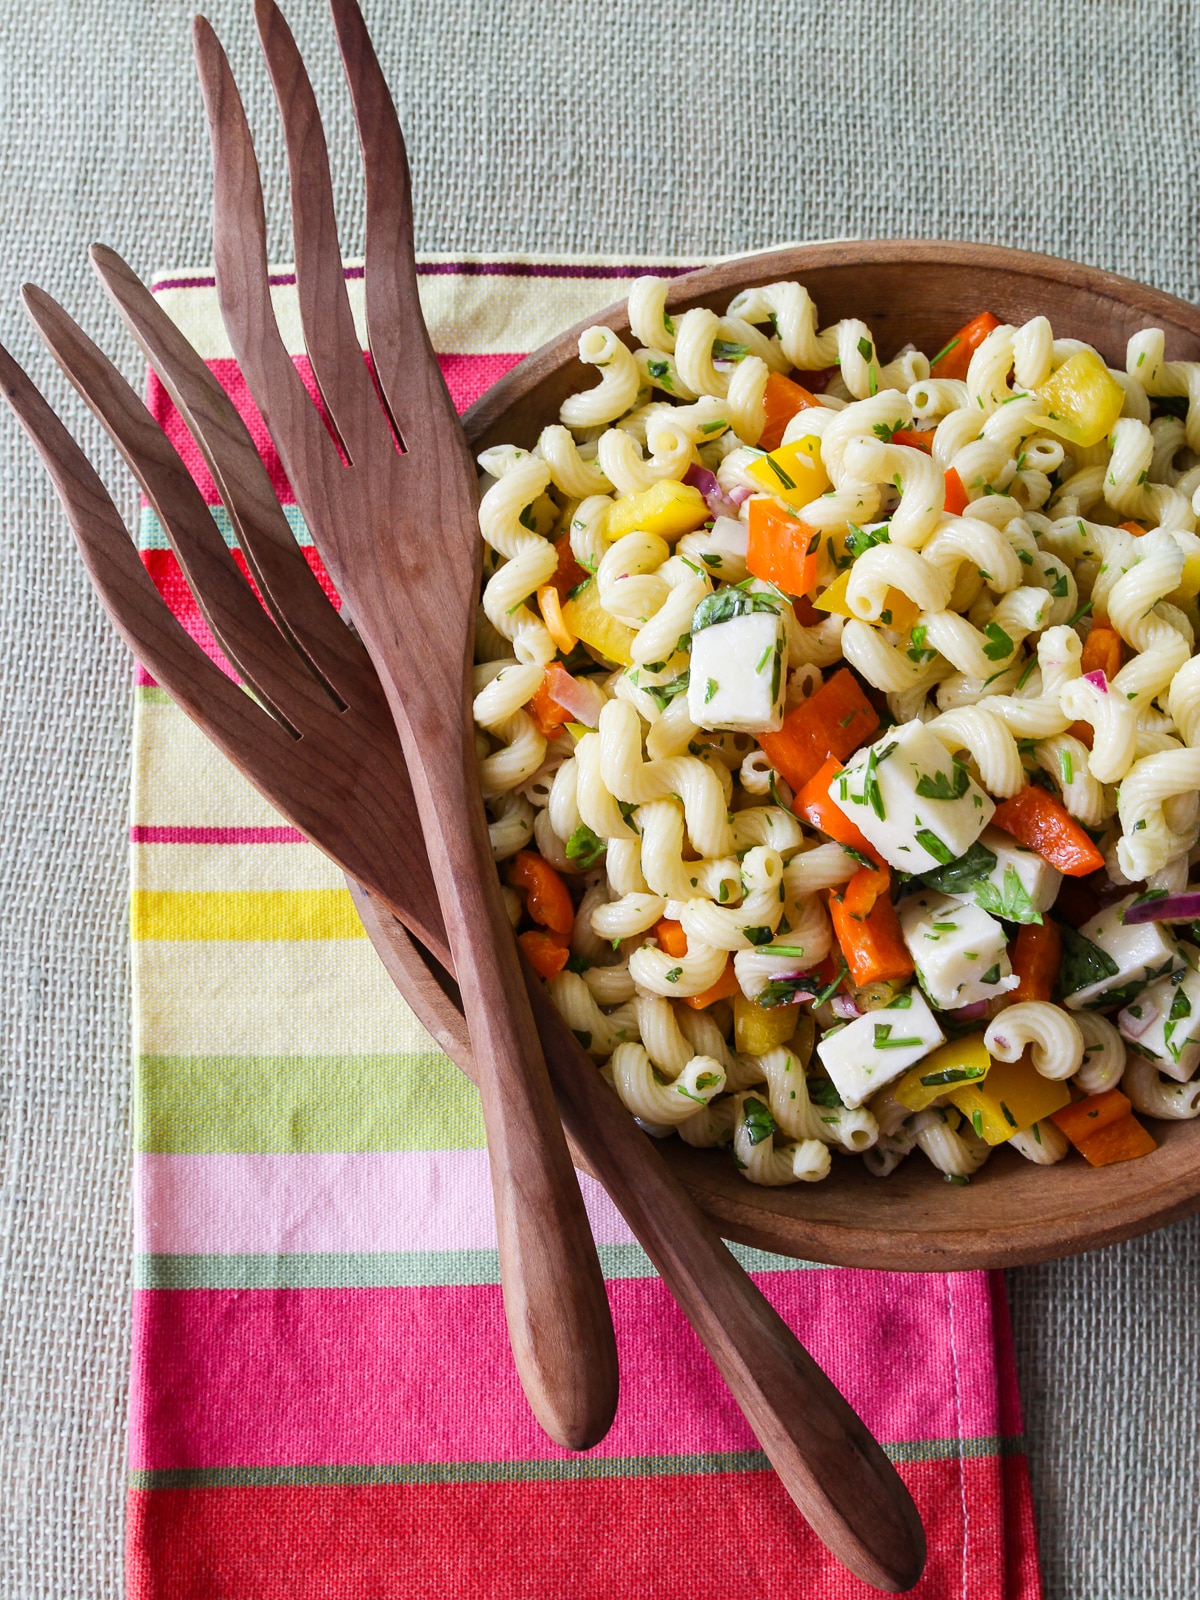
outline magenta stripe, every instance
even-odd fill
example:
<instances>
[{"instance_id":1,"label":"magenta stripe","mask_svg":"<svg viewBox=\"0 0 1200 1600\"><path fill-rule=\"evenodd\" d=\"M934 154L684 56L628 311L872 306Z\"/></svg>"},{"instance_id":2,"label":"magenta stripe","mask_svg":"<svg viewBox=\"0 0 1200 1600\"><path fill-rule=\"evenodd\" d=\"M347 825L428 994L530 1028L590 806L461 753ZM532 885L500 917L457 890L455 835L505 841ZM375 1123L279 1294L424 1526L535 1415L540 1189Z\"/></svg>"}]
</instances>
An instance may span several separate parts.
<instances>
[{"instance_id":1,"label":"magenta stripe","mask_svg":"<svg viewBox=\"0 0 1200 1600\"><path fill-rule=\"evenodd\" d=\"M181 1154L144 1153L135 1157L135 1250L147 1253L217 1255L296 1253L412 1252L493 1249L497 1246L487 1153L483 1150L417 1152ZM595 1240L603 1244L631 1244L634 1237L604 1189L582 1173L580 1181Z\"/></svg>"},{"instance_id":2,"label":"magenta stripe","mask_svg":"<svg viewBox=\"0 0 1200 1600\"><path fill-rule=\"evenodd\" d=\"M229 827L210 826L200 827L132 825L129 830L131 843L145 845L175 844L194 845L286 844L306 842L305 836L291 826Z\"/></svg>"},{"instance_id":3,"label":"magenta stripe","mask_svg":"<svg viewBox=\"0 0 1200 1600\"><path fill-rule=\"evenodd\" d=\"M529 278L594 280L627 279L650 273L662 277L678 277L695 270L698 265L666 264L592 265L582 262L577 263L503 262L466 260L455 262L418 262L416 268L418 276L458 275L463 276L505 276ZM210 274L165 279L155 283L154 291L215 287L215 277ZM271 273L268 282L273 286L290 286L296 282L295 273ZM364 278L363 266L346 266L343 273L347 281Z\"/></svg>"},{"instance_id":4,"label":"magenta stripe","mask_svg":"<svg viewBox=\"0 0 1200 1600\"><path fill-rule=\"evenodd\" d=\"M550 1459L563 1456L537 1429L519 1391L508 1350L500 1290L495 1285L460 1288L136 1292L133 1348L137 1354L131 1405L131 1466L136 1469L265 1465ZM884 1442L995 1435L998 1413L987 1275L882 1274L833 1269L761 1274L758 1282L825 1370ZM658 1279L621 1279L608 1283L621 1359L622 1399L614 1427L596 1452L607 1457L753 1449L749 1428L675 1303Z\"/></svg>"}]
</instances>

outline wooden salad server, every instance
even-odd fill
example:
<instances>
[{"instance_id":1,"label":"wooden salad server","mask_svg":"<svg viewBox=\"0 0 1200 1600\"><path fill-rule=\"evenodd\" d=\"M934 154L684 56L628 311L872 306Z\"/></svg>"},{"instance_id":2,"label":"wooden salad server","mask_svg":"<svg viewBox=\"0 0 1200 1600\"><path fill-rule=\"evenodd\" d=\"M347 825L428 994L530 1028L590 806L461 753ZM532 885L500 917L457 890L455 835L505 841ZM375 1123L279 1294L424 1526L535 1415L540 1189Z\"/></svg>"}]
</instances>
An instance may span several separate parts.
<instances>
[{"instance_id":1,"label":"wooden salad server","mask_svg":"<svg viewBox=\"0 0 1200 1600\"><path fill-rule=\"evenodd\" d=\"M39 451L62 500L93 584L122 636L158 682L280 812L355 877L352 891L384 964L431 1033L466 1071L475 1071L428 860L422 847L414 799L391 715L366 652L329 603L296 543L248 432L217 380L138 279L112 252L96 248L92 257L112 297L176 403L212 471L265 607L247 586L188 471L136 394L61 308L38 290L26 289L26 305L59 363L114 439L156 511L216 638L256 697L228 678L184 631L154 587L105 488L84 455L19 366L0 349L0 387ZM925 1551L920 1520L904 1485L880 1446L733 1257L597 1072L531 970L523 973L543 1042L557 1107L579 1163L605 1186L714 1360L792 1499L831 1551L855 1574L889 1593L906 1590L921 1576ZM397 917L423 942L423 952L408 938Z\"/></svg>"},{"instance_id":2,"label":"wooden salad server","mask_svg":"<svg viewBox=\"0 0 1200 1600\"><path fill-rule=\"evenodd\" d=\"M373 371L366 365L351 313L337 236L325 139L312 87L290 31L272 0L258 0L256 16L284 127L291 178L297 292L307 351L329 422L313 404L280 335L271 301L261 180L245 113L224 52L207 22L197 18L194 38L214 157L214 245L219 302L233 351L277 448L320 555L374 664L401 741L473 1044L489 1153L505 1310L514 1356L530 1406L548 1435L570 1449L589 1448L608 1432L618 1400L617 1356L603 1278L552 1096L492 855L479 785L469 690L482 559L475 468L425 327L417 294L408 170L398 120L360 16L352 5L334 6L339 41L359 125L367 192L365 292Z\"/></svg>"}]
</instances>

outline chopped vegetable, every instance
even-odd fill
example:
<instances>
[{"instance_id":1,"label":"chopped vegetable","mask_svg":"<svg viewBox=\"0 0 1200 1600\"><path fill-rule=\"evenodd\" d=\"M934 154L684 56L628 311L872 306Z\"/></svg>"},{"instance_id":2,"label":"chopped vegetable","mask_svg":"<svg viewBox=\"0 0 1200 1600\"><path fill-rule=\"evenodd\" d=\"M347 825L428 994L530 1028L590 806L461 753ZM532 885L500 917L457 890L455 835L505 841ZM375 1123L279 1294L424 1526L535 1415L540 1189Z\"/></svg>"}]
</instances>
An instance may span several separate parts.
<instances>
[{"instance_id":1,"label":"chopped vegetable","mask_svg":"<svg viewBox=\"0 0 1200 1600\"><path fill-rule=\"evenodd\" d=\"M947 514L959 516L964 513L969 503L968 495L957 470L952 467L945 470L945 499L944 508Z\"/></svg>"},{"instance_id":2,"label":"chopped vegetable","mask_svg":"<svg viewBox=\"0 0 1200 1600\"><path fill-rule=\"evenodd\" d=\"M565 534L553 543L558 559L556 570L548 582L557 592L560 603L565 603L571 590L586 580L590 575L574 558L571 547L569 534Z\"/></svg>"},{"instance_id":3,"label":"chopped vegetable","mask_svg":"<svg viewBox=\"0 0 1200 1600\"><path fill-rule=\"evenodd\" d=\"M1124 915L1126 925L1148 922L1189 922L1200 919L1200 891L1192 891L1175 895L1161 894L1140 897L1129 906Z\"/></svg>"},{"instance_id":4,"label":"chopped vegetable","mask_svg":"<svg viewBox=\"0 0 1200 1600\"><path fill-rule=\"evenodd\" d=\"M739 994L740 990L732 956L730 956L722 974L710 988L694 996L684 997L684 1003L695 1009L704 1009L719 1000L731 998Z\"/></svg>"},{"instance_id":5,"label":"chopped vegetable","mask_svg":"<svg viewBox=\"0 0 1200 1600\"><path fill-rule=\"evenodd\" d=\"M562 620L568 631L607 661L627 666L632 664L631 646L635 636L635 630L611 615L601 604L598 585L593 578L584 583L562 607Z\"/></svg>"},{"instance_id":6,"label":"chopped vegetable","mask_svg":"<svg viewBox=\"0 0 1200 1600\"><path fill-rule=\"evenodd\" d=\"M937 378L965 380L972 355L991 331L1000 325L998 319L988 311L984 311L962 327L934 358L931 364L931 376Z\"/></svg>"},{"instance_id":7,"label":"chopped vegetable","mask_svg":"<svg viewBox=\"0 0 1200 1600\"><path fill-rule=\"evenodd\" d=\"M893 433L890 441L895 444L910 448L917 448L928 454L932 452L932 448L935 430L931 429L923 431L900 429Z\"/></svg>"},{"instance_id":8,"label":"chopped vegetable","mask_svg":"<svg viewBox=\"0 0 1200 1600\"><path fill-rule=\"evenodd\" d=\"M1027 924L1020 927L1011 949L1011 962L1020 982L1011 997L1014 1002L1029 1001L1047 1002L1051 1000L1062 958L1062 938L1057 922L1047 918L1041 925Z\"/></svg>"},{"instance_id":9,"label":"chopped vegetable","mask_svg":"<svg viewBox=\"0 0 1200 1600\"><path fill-rule=\"evenodd\" d=\"M786 715L778 732L761 734L758 740L774 768L796 792L803 788L831 755L844 760L878 729L880 719L851 671L844 667L835 672L816 692Z\"/></svg>"},{"instance_id":10,"label":"chopped vegetable","mask_svg":"<svg viewBox=\"0 0 1200 1600\"><path fill-rule=\"evenodd\" d=\"M1069 815L1059 800L1038 785L1028 785L1014 796L997 804L992 823L1035 851L1059 871L1070 877L1082 877L1104 867L1104 858L1082 827Z\"/></svg>"},{"instance_id":11,"label":"chopped vegetable","mask_svg":"<svg viewBox=\"0 0 1200 1600\"><path fill-rule=\"evenodd\" d=\"M818 531L764 497L755 497L749 501L746 566L749 572L792 596L808 594L815 588L817 573L817 554L820 542Z\"/></svg>"},{"instance_id":12,"label":"chopped vegetable","mask_svg":"<svg viewBox=\"0 0 1200 1600\"><path fill-rule=\"evenodd\" d=\"M652 933L658 939L659 948L672 957L685 957L689 951L687 937L680 923L672 919L662 918L653 926Z\"/></svg>"},{"instance_id":13,"label":"chopped vegetable","mask_svg":"<svg viewBox=\"0 0 1200 1600\"><path fill-rule=\"evenodd\" d=\"M985 1078L992 1064L991 1058L983 1042L983 1033L978 1033L947 1042L904 1075L893 1089L894 1098L911 1111L917 1112L925 1109L935 1101L946 1097L954 1087Z\"/></svg>"},{"instance_id":14,"label":"chopped vegetable","mask_svg":"<svg viewBox=\"0 0 1200 1600\"><path fill-rule=\"evenodd\" d=\"M526 909L533 920L565 938L571 934L574 923L574 909L570 894L561 876L543 857L533 851L522 850L513 857L508 869L508 882L516 889L525 891Z\"/></svg>"},{"instance_id":15,"label":"chopped vegetable","mask_svg":"<svg viewBox=\"0 0 1200 1600\"><path fill-rule=\"evenodd\" d=\"M807 435L751 461L746 470L765 490L788 505L798 509L815 500L829 488L829 480L821 460L820 439L814 435Z\"/></svg>"},{"instance_id":16,"label":"chopped vegetable","mask_svg":"<svg viewBox=\"0 0 1200 1600\"><path fill-rule=\"evenodd\" d=\"M551 931L543 929L525 931L518 936L518 943L538 975L545 980L552 978L563 970L571 953L566 942Z\"/></svg>"},{"instance_id":17,"label":"chopped vegetable","mask_svg":"<svg viewBox=\"0 0 1200 1600\"><path fill-rule=\"evenodd\" d=\"M525 707L541 733L549 739L572 717L568 709L555 699L552 688L554 681L551 669L548 669L538 689ZM570 676L557 663L551 664L566 677Z\"/></svg>"},{"instance_id":18,"label":"chopped vegetable","mask_svg":"<svg viewBox=\"0 0 1200 1600\"><path fill-rule=\"evenodd\" d=\"M806 389L780 374L772 372L768 377L765 387L763 401L766 420L763 431L758 441L759 448L768 452L776 450L782 442L786 425L802 410L819 405L819 401Z\"/></svg>"},{"instance_id":19,"label":"chopped vegetable","mask_svg":"<svg viewBox=\"0 0 1200 1600\"><path fill-rule=\"evenodd\" d=\"M1084 643L1080 663L1081 672L1103 671L1108 681L1114 679L1122 664L1121 639L1114 629L1101 623L1095 623Z\"/></svg>"},{"instance_id":20,"label":"chopped vegetable","mask_svg":"<svg viewBox=\"0 0 1200 1600\"><path fill-rule=\"evenodd\" d=\"M877 854L867 839L830 797L830 785L843 769L836 757L830 757L804 786L793 802L792 810L815 828L869 860L877 860Z\"/></svg>"},{"instance_id":21,"label":"chopped vegetable","mask_svg":"<svg viewBox=\"0 0 1200 1600\"><path fill-rule=\"evenodd\" d=\"M1057 1112L1069 1103L1070 1092L1065 1081L1047 1079L1037 1072L1027 1051L1012 1063L994 1060L983 1080L956 1085L949 1090L948 1099L968 1118L988 1145L997 1145L1008 1140L1012 1135Z\"/></svg>"},{"instance_id":22,"label":"chopped vegetable","mask_svg":"<svg viewBox=\"0 0 1200 1600\"><path fill-rule=\"evenodd\" d=\"M800 1015L800 1004L791 1004L765 1009L739 992L733 998L735 1045L737 1051L759 1056L786 1043L795 1031Z\"/></svg>"},{"instance_id":23,"label":"chopped vegetable","mask_svg":"<svg viewBox=\"0 0 1200 1600\"><path fill-rule=\"evenodd\" d=\"M711 514L703 495L694 487L672 479L661 479L647 489L615 500L607 510L604 526L605 535L611 543L636 530L656 535L668 541L701 527Z\"/></svg>"},{"instance_id":24,"label":"chopped vegetable","mask_svg":"<svg viewBox=\"0 0 1200 1600\"><path fill-rule=\"evenodd\" d=\"M920 609L896 587L888 586L880 616L870 623L878 627L890 627L901 632L908 632L919 621ZM846 597L851 571L844 571L812 602L817 610L852 618L856 617Z\"/></svg>"},{"instance_id":25,"label":"chopped vegetable","mask_svg":"<svg viewBox=\"0 0 1200 1600\"><path fill-rule=\"evenodd\" d=\"M1061 437L1082 447L1089 447L1105 441L1124 407L1124 392L1095 351L1086 348L1073 353L1037 392L1047 410L1042 426Z\"/></svg>"},{"instance_id":26,"label":"chopped vegetable","mask_svg":"<svg viewBox=\"0 0 1200 1600\"><path fill-rule=\"evenodd\" d=\"M576 637L570 633L563 622L560 595L557 587L551 584L537 590L537 598L540 612L547 629L557 649L565 655L569 655L577 643Z\"/></svg>"},{"instance_id":27,"label":"chopped vegetable","mask_svg":"<svg viewBox=\"0 0 1200 1600\"><path fill-rule=\"evenodd\" d=\"M904 942L895 909L889 897L890 873L861 867L847 885L843 896L830 895L829 909L835 935L854 981L859 987L876 982L908 979L913 973L913 963Z\"/></svg>"},{"instance_id":28,"label":"chopped vegetable","mask_svg":"<svg viewBox=\"0 0 1200 1600\"><path fill-rule=\"evenodd\" d=\"M1156 1141L1132 1114L1131 1101L1118 1089L1114 1088L1069 1104L1054 1114L1051 1118L1091 1165L1101 1166L1136 1158L1152 1153L1157 1147Z\"/></svg>"}]
</instances>

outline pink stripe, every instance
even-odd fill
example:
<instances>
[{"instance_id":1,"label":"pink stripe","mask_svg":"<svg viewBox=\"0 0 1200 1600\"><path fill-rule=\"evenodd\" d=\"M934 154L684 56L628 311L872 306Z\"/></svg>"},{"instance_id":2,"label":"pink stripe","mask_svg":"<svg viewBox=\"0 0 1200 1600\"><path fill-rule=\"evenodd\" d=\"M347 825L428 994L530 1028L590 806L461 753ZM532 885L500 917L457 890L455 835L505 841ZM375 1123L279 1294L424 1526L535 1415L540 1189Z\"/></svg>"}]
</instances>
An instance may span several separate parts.
<instances>
[{"instance_id":1,"label":"pink stripe","mask_svg":"<svg viewBox=\"0 0 1200 1600\"><path fill-rule=\"evenodd\" d=\"M130 829L130 843L144 845L220 845L305 843L305 836L291 826L229 827L195 827L132 825Z\"/></svg>"},{"instance_id":2,"label":"pink stripe","mask_svg":"<svg viewBox=\"0 0 1200 1600\"><path fill-rule=\"evenodd\" d=\"M500 1290L487 1286L466 1288L238 1291L138 1291L135 1298L131 1465L136 1469L262 1465L556 1459L565 1455L539 1432L520 1394L507 1348ZM949 1319L946 1277L832 1269L762 1274L759 1281L778 1309L879 1438L893 1441L985 1436L996 1411L989 1283L981 1272L956 1279L953 1320ZM674 1302L658 1279L622 1279L609 1282L622 1366L622 1397L616 1423L595 1453L605 1457L753 1449L748 1426Z\"/></svg>"},{"instance_id":3,"label":"pink stripe","mask_svg":"<svg viewBox=\"0 0 1200 1600\"><path fill-rule=\"evenodd\" d=\"M284 505L296 502L277 451L235 360L228 358L209 361L208 366L226 390L246 424L267 469L274 491ZM221 498L202 455L170 397L155 374L148 373L147 404L210 505L221 504ZM493 355L451 355L438 358L453 400L461 413L522 358L518 354ZM318 391L307 357L298 357L295 363L315 401Z\"/></svg>"},{"instance_id":4,"label":"pink stripe","mask_svg":"<svg viewBox=\"0 0 1200 1600\"><path fill-rule=\"evenodd\" d=\"M135 1159L135 1250L157 1254L252 1254L495 1249L496 1239L487 1153L483 1150L294 1154L139 1154ZM597 1243L632 1244L633 1235L604 1190L583 1174L580 1181Z\"/></svg>"}]
</instances>

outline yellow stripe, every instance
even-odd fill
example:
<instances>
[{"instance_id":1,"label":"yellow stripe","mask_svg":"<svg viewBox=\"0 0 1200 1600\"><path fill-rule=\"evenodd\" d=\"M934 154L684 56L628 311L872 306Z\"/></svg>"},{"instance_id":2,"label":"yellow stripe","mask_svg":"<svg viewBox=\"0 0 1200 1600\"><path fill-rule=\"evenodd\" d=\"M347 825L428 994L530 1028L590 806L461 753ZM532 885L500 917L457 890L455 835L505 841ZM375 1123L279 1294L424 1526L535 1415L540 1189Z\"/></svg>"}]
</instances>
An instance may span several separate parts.
<instances>
[{"instance_id":1,"label":"yellow stripe","mask_svg":"<svg viewBox=\"0 0 1200 1600\"><path fill-rule=\"evenodd\" d=\"M197 891L135 890L131 903L132 938L138 941L296 941L364 939L366 935L348 892L342 888L260 891Z\"/></svg>"}]
</instances>

